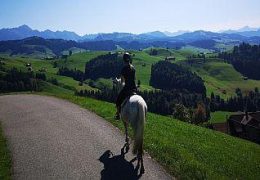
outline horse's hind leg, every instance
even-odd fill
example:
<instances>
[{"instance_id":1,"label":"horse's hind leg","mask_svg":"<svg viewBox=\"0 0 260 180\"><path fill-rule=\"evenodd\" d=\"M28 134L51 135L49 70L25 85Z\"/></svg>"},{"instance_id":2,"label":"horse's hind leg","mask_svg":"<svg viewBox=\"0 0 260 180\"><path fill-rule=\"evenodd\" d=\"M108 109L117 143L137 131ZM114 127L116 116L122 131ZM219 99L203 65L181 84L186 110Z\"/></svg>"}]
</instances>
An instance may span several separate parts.
<instances>
[{"instance_id":1,"label":"horse's hind leg","mask_svg":"<svg viewBox=\"0 0 260 180\"><path fill-rule=\"evenodd\" d=\"M129 144L128 130L128 123L124 121L125 133L126 137L125 142Z\"/></svg>"},{"instance_id":2,"label":"horse's hind leg","mask_svg":"<svg viewBox=\"0 0 260 180\"><path fill-rule=\"evenodd\" d=\"M140 146L138 150L138 161L140 161L141 166L140 170L140 174L144 174L145 171L143 163L143 140L142 138Z\"/></svg>"},{"instance_id":3,"label":"horse's hind leg","mask_svg":"<svg viewBox=\"0 0 260 180\"><path fill-rule=\"evenodd\" d=\"M128 130L128 123L124 121L125 132L126 138L125 140L126 144L126 150L128 153L129 147L129 143Z\"/></svg>"}]
</instances>

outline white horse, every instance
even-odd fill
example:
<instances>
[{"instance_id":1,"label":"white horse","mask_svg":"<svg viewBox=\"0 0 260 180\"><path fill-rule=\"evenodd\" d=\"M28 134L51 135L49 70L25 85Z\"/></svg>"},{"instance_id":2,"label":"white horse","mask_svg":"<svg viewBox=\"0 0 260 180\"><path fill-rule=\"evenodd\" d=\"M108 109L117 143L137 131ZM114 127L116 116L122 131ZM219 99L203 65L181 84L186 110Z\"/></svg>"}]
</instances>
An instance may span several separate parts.
<instances>
[{"instance_id":1,"label":"white horse","mask_svg":"<svg viewBox=\"0 0 260 180\"><path fill-rule=\"evenodd\" d=\"M147 107L146 103L142 97L138 95L133 95L131 96L125 100L123 102L121 106L120 118L122 119L124 124L125 130L126 140L125 138L127 150L128 152L129 147L128 126L130 122L130 124L133 130L134 134L134 139L133 154L137 155L138 162L138 166L139 166L141 162L141 173L144 173L143 158L142 159L143 151L143 146L144 126L145 120L147 112ZM122 82L121 78L116 78L112 81L117 87L120 91L123 87L125 82Z\"/></svg>"}]
</instances>

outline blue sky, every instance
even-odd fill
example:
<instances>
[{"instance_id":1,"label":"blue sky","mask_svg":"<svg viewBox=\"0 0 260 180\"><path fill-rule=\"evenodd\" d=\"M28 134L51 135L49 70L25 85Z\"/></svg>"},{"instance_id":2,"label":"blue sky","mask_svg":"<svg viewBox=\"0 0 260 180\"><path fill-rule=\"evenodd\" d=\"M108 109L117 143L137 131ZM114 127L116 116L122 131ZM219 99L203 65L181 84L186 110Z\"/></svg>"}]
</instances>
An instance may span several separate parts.
<instances>
[{"instance_id":1,"label":"blue sky","mask_svg":"<svg viewBox=\"0 0 260 180\"><path fill-rule=\"evenodd\" d=\"M54 30L66 30L73 31L81 35L100 32L128 32L137 33L148 32L157 30L174 32L180 30L188 30L192 31L201 29L215 31L226 29L236 29L248 25L252 27L260 27L260 0L43 0L39 1L35 0L0 0L0 28L7 27L16 27L23 24L27 24L34 29L43 30L47 29Z\"/></svg>"}]
</instances>

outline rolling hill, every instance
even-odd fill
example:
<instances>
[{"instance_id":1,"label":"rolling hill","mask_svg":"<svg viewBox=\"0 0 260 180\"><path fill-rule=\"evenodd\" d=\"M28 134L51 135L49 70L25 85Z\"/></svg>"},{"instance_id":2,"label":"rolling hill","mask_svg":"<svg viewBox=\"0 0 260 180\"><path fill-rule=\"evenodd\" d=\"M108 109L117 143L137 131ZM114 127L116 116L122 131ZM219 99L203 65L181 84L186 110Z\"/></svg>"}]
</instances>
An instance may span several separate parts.
<instances>
[{"instance_id":1,"label":"rolling hill","mask_svg":"<svg viewBox=\"0 0 260 180\"><path fill-rule=\"evenodd\" d=\"M256 80L248 79L244 79L243 75L237 71L235 69L232 65L227 63L220 59L210 58L208 59L207 59L205 63L195 62L194 64L190 65L187 61L183 61L179 62L181 64L191 69L192 71L197 73L204 81L207 90L207 94L209 97L212 92L219 95L225 99L232 96L235 96L235 92L237 88L240 88L245 94L252 90L256 87L260 88L260 81Z\"/></svg>"}]
</instances>

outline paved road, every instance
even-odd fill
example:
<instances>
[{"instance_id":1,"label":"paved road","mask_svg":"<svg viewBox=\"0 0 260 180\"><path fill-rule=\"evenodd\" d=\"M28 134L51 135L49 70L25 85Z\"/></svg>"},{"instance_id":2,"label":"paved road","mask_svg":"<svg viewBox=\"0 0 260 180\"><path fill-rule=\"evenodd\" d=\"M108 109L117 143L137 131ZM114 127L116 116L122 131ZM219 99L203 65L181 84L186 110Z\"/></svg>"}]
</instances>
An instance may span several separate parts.
<instances>
[{"instance_id":1,"label":"paved road","mask_svg":"<svg viewBox=\"0 0 260 180\"><path fill-rule=\"evenodd\" d=\"M7 137L12 155L13 167L13 179L98 179L112 179L128 179L137 179L138 174L135 169L137 162L131 163L130 161L133 157L130 151L124 157L121 153L121 149L124 144L124 136L119 130L104 120L93 113L67 101L55 98L35 95L8 95L4 96L0 96L0 120L2 123L6 137ZM159 165L146 154L144 158L145 173L140 179L154 179L158 180L165 179L172 179Z\"/></svg>"}]
</instances>

